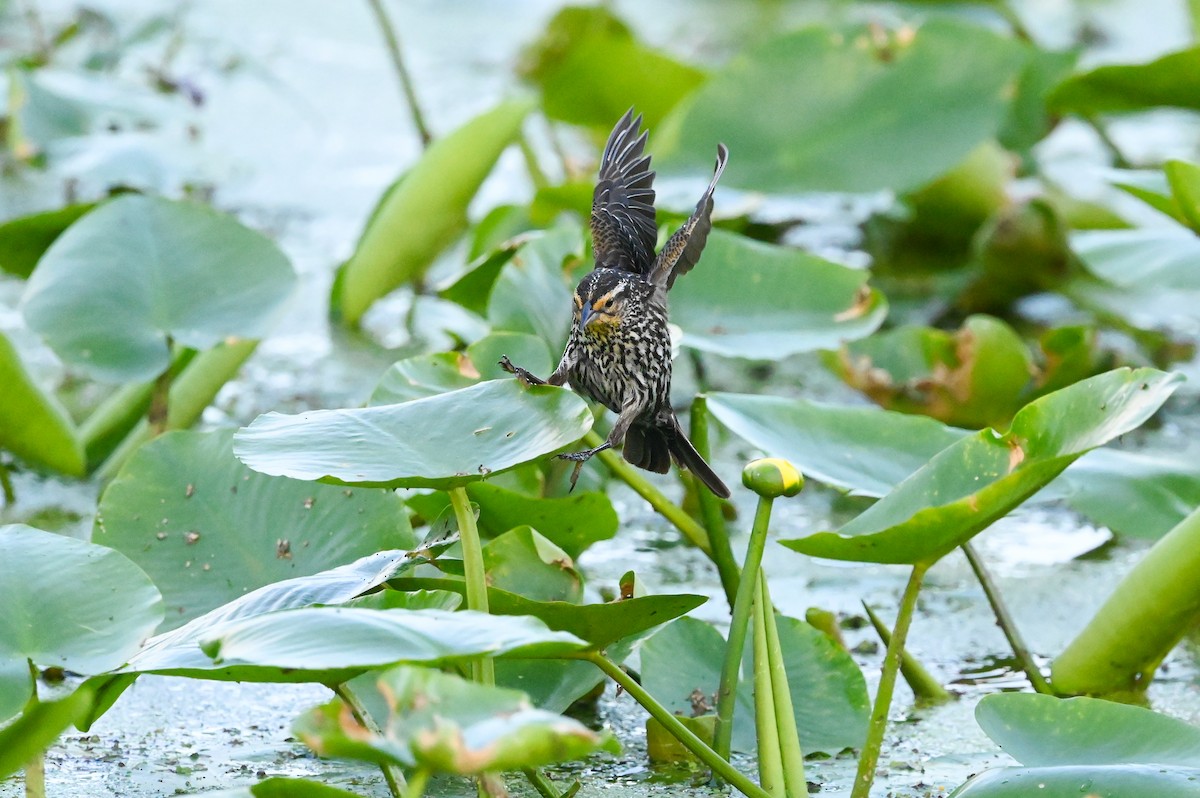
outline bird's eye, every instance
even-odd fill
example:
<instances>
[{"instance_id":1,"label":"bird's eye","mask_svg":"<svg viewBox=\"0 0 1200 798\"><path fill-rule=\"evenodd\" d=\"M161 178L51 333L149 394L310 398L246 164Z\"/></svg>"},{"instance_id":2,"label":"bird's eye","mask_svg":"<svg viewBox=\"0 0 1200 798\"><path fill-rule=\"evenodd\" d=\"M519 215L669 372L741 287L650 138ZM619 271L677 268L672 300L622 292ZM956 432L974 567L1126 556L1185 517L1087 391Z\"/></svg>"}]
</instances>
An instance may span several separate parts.
<instances>
[{"instance_id":1,"label":"bird's eye","mask_svg":"<svg viewBox=\"0 0 1200 798\"><path fill-rule=\"evenodd\" d=\"M614 308L614 302L611 298L604 303L603 308L604 311L612 311Z\"/></svg>"}]
</instances>

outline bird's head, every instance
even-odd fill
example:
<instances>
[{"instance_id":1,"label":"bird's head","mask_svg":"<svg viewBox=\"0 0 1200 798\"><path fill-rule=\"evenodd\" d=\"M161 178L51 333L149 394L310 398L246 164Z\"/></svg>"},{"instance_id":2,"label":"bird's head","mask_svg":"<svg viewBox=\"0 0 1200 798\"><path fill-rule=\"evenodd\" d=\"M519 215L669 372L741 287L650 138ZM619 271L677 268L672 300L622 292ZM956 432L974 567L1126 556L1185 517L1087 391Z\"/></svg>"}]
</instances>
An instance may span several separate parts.
<instances>
[{"instance_id":1,"label":"bird's head","mask_svg":"<svg viewBox=\"0 0 1200 798\"><path fill-rule=\"evenodd\" d=\"M581 281L574 294L574 321L580 332L587 337L602 339L619 329L633 300L634 288L630 279L619 271L608 269L599 269L591 273Z\"/></svg>"}]
</instances>

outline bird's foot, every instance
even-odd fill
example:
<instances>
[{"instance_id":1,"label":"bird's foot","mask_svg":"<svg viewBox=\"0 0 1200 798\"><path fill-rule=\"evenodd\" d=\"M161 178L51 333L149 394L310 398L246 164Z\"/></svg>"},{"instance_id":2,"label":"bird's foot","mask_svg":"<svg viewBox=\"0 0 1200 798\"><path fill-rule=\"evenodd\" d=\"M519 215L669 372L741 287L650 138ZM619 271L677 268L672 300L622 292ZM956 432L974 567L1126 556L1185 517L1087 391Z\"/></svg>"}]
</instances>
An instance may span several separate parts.
<instances>
[{"instance_id":1,"label":"bird's foot","mask_svg":"<svg viewBox=\"0 0 1200 798\"><path fill-rule=\"evenodd\" d=\"M563 453L556 455L560 459L569 460L575 462L570 478L570 491L574 490L579 475L583 466L586 462L590 458L601 451L610 448L611 444L607 442L596 448L575 452Z\"/></svg>"},{"instance_id":2,"label":"bird's foot","mask_svg":"<svg viewBox=\"0 0 1200 798\"><path fill-rule=\"evenodd\" d=\"M515 376L526 386L539 385L545 384L545 381L535 376L523 368L514 365L506 355L503 355L498 363L502 370Z\"/></svg>"}]
</instances>

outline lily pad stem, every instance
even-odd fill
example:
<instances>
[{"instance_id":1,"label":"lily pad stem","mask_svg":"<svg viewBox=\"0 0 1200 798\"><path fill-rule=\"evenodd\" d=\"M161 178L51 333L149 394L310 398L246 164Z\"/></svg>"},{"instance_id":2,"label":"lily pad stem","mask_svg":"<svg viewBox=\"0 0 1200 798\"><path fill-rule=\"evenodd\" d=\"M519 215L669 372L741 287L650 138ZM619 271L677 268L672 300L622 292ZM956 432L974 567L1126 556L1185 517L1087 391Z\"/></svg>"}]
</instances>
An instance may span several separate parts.
<instances>
[{"instance_id":1,"label":"lily pad stem","mask_svg":"<svg viewBox=\"0 0 1200 798\"><path fill-rule=\"evenodd\" d=\"M730 544L727 528L719 499L694 479L701 514L711 549L710 556L716 566L731 612L738 588L740 577L740 570L734 558ZM709 427L709 417L705 395L698 395L693 401L690 416L690 439L699 454L706 460L710 460Z\"/></svg>"},{"instance_id":2,"label":"lily pad stem","mask_svg":"<svg viewBox=\"0 0 1200 798\"><path fill-rule=\"evenodd\" d=\"M718 755L728 759L731 750L732 728L739 672L745 646L750 618L757 592L761 561L765 546L771 511L774 499L768 496L760 496L737 591L733 606L733 611L717 697L717 717L714 732L714 748Z\"/></svg>"},{"instance_id":3,"label":"lily pad stem","mask_svg":"<svg viewBox=\"0 0 1200 798\"><path fill-rule=\"evenodd\" d=\"M425 768L418 768L412 773L412 777L404 794L404 798L421 798L424 794L425 788L431 775L429 770Z\"/></svg>"},{"instance_id":4,"label":"lily pad stem","mask_svg":"<svg viewBox=\"0 0 1200 798\"><path fill-rule=\"evenodd\" d=\"M653 716L663 726L717 775L740 791L749 798L774 798L772 796L741 773L726 759L720 756L651 696L618 665L599 652L587 652L578 656L594 664L615 681Z\"/></svg>"},{"instance_id":5,"label":"lily pad stem","mask_svg":"<svg viewBox=\"0 0 1200 798\"><path fill-rule=\"evenodd\" d=\"M12 482L11 475L8 465L4 462L0 462L0 495L2 495L5 505L10 506L14 504L16 500L15 490Z\"/></svg>"},{"instance_id":6,"label":"lily pad stem","mask_svg":"<svg viewBox=\"0 0 1200 798\"><path fill-rule=\"evenodd\" d=\"M690 543L711 556L711 550L705 529L682 509L673 503L642 476L618 454L606 449L597 455L613 474L645 499L661 515L674 525ZM598 433L591 431L584 438L586 445L593 448L602 444L603 440Z\"/></svg>"},{"instance_id":7,"label":"lily pad stem","mask_svg":"<svg viewBox=\"0 0 1200 798\"><path fill-rule=\"evenodd\" d=\"M901 653L901 673L918 701L929 704L940 703L953 699L953 694L946 690L923 665L905 649ZM891 632L870 605L863 601L862 605L873 627L885 646L890 644Z\"/></svg>"},{"instance_id":8,"label":"lily pad stem","mask_svg":"<svg viewBox=\"0 0 1200 798\"><path fill-rule=\"evenodd\" d=\"M383 736L383 732L354 692L345 682L327 686L347 705L356 720L375 735ZM381 762L380 766L383 776L391 794L395 798L402 798L412 794L401 769L393 764Z\"/></svg>"},{"instance_id":9,"label":"lily pad stem","mask_svg":"<svg viewBox=\"0 0 1200 798\"><path fill-rule=\"evenodd\" d=\"M45 785L45 772L44 751L40 751L24 765L24 782L26 798L45 798L46 794ZM37 687L39 672L31 659L28 663L32 685L32 690L24 710L27 714L36 707L39 702Z\"/></svg>"},{"instance_id":10,"label":"lily pad stem","mask_svg":"<svg viewBox=\"0 0 1200 798\"><path fill-rule=\"evenodd\" d=\"M382 0L367 0L383 35L413 121L421 140L422 147L426 149L433 139L416 96L414 85L403 58L398 37L383 6Z\"/></svg>"},{"instance_id":11,"label":"lily pad stem","mask_svg":"<svg viewBox=\"0 0 1200 798\"><path fill-rule=\"evenodd\" d=\"M851 798L868 798L875 775L887 722L902 653L915 609L921 583L931 563L915 563L901 599L896 621L887 649L871 715L866 739L861 753Z\"/></svg>"},{"instance_id":12,"label":"lily pad stem","mask_svg":"<svg viewBox=\"0 0 1200 798\"><path fill-rule=\"evenodd\" d=\"M785 794L790 798L808 798L807 783L805 779L804 760L781 645L779 639L777 621L771 600L765 575L760 571L758 580L759 592L756 610L760 617L765 634L765 651L770 681L770 696L773 701L777 740L782 763ZM756 672L759 667L756 659Z\"/></svg>"},{"instance_id":13,"label":"lily pad stem","mask_svg":"<svg viewBox=\"0 0 1200 798\"><path fill-rule=\"evenodd\" d=\"M969 541L961 547L987 598L999 625L1035 692L1053 696L1054 692L1041 673L992 579L983 562Z\"/></svg>"},{"instance_id":14,"label":"lily pad stem","mask_svg":"<svg viewBox=\"0 0 1200 798\"><path fill-rule=\"evenodd\" d=\"M785 798L785 778L771 677L771 670L764 609L762 600L755 600L753 615L753 676L758 768L760 785L775 798Z\"/></svg>"},{"instance_id":15,"label":"lily pad stem","mask_svg":"<svg viewBox=\"0 0 1200 798\"><path fill-rule=\"evenodd\" d=\"M475 517L465 490L462 486L449 489L449 494L458 525L463 553L464 573L468 609L484 613L489 612L486 580L481 544ZM474 680L487 685L495 685L494 664L491 658L485 657L472 662L472 673Z\"/></svg>"},{"instance_id":16,"label":"lily pad stem","mask_svg":"<svg viewBox=\"0 0 1200 798\"><path fill-rule=\"evenodd\" d=\"M522 769L522 772L530 783L543 798L563 798L563 794L559 793L554 784L537 768L527 767ZM576 780L568 791L572 795L578 788L580 783Z\"/></svg>"}]
</instances>

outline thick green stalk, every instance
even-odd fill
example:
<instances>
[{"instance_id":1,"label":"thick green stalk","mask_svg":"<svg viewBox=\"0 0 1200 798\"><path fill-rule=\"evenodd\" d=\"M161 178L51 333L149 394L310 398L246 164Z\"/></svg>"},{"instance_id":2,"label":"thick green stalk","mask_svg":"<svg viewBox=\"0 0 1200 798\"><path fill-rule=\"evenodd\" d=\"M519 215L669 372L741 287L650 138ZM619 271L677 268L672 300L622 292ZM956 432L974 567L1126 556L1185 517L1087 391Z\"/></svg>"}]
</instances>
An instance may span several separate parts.
<instances>
[{"instance_id":1,"label":"thick green stalk","mask_svg":"<svg viewBox=\"0 0 1200 798\"><path fill-rule=\"evenodd\" d=\"M405 791L404 798L423 798L426 786L430 777L430 771L426 768L417 768L412 774L412 776Z\"/></svg>"},{"instance_id":2,"label":"thick green stalk","mask_svg":"<svg viewBox=\"0 0 1200 798\"><path fill-rule=\"evenodd\" d=\"M732 727L740 665L745 646L748 625L755 596L760 565L765 546L773 499L761 495L758 505L741 574L741 579L734 603L726 650L717 697L717 716L714 734L714 748L720 756L728 758L731 750Z\"/></svg>"},{"instance_id":3,"label":"thick green stalk","mask_svg":"<svg viewBox=\"0 0 1200 798\"><path fill-rule=\"evenodd\" d=\"M427 125L416 96L414 85L403 58L398 37L384 8L381 0L368 0L384 39L412 118L421 140L422 148L428 147L433 138Z\"/></svg>"},{"instance_id":4,"label":"thick green stalk","mask_svg":"<svg viewBox=\"0 0 1200 798\"><path fill-rule=\"evenodd\" d=\"M691 544L699 548L707 554L710 550L707 533L703 527L653 486L619 455L611 450L604 450L598 455L609 470L650 503L655 510L679 529ZM602 444L604 440L593 430L584 437L584 441L588 447L596 447Z\"/></svg>"},{"instance_id":5,"label":"thick green stalk","mask_svg":"<svg viewBox=\"0 0 1200 798\"><path fill-rule=\"evenodd\" d=\"M458 525L463 553L464 573L467 605L468 609L485 613L489 612L486 579L481 544L474 513L464 488L456 486L448 491ZM484 657L472 663L472 673L475 680L488 685L495 684L494 663L490 657Z\"/></svg>"},{"instance_id":6,"label":"thick green stalk","mask_svg":"<svg viewBox=\"0 0 1200 798\"><path fill-rule=\"evenodd\" d=\"M16 499L15 490L13 485L9 468L2 462L0 462L0 496L2 496L6 506L10 506L15 503Z\"/></svg>"},{"instance_id":7,"label":"thick green stalk","mask_svg":"<svg viewBox=\"0 0 1200 798\"><path fill-rule=\"evenodd\" d=\"M913 567L899 606L896 623L888 646L872 711L866 739L861 753L851 798L868 798L872 786L886 728L897 674L900 666L901 656L914 612L921 583L930 563L917 563Z\"/></svg>"},{"instance_id":8,"label":"thick green stalk","mask_svg":"<svg viewBox=\"0 0 1200 798\"><path fill-rule=\"evenodd\" d=\"M373 733L382 737L383 733L380 727L350 687L344 682L327 686L344 702L358 722ZM393 798L403 798L408 788L402 771L397 765L380 762L380 768Z\"/></svg>"},{"instance_id":9,"label":"thick green stalk","mask_svg":"<svg viewBox=\"0 0 1200 798\"><path fill-rule=\"evenodd\" d=\"M928 703L940 703L952 699L953 695L914 657L906 649L901 652L900 670L918 701ZM892 637L891 632L870 606L864 601L862 605L877 634L884 643L885 647L889 645Z\"/></svg>"},{"instance_id":10,"label":"thick green stalk","mask_svg":"<svg viewBox=\"0 0 1200 798\"><path fill-rule=\"evenodd\" d=\"M669 711L655 700L619 666L599 652L586 652L578 656L594 664L615 681L687 748L713 770L714 774L733 786L749 798L774 798L733 767L727 759L720 756L684 725Z\"/></svg>"},{"instance_id":11,"label":"thick green stalk","mask_svg":"<svg viewBox=\"0 0 1200 798\"><path fill-rule=\"evenodd\" d=\"M1042 675L999 592L986 567L969 540L961 547L984 592L999 625L1035 692L1052 696L1054 693L1047 681Z\"/></svg>"},{"instance_id":12,"label":"thick green stalk","mask_svg":"<svg viewBox=\"0 0 1200 798\"><path fill-rule=\"evenodd\" d=\"M39 750L37 754L27 762L24 768L24 784L26 798L45 798L46 794L45 785L45 770L44 751ZM37 692L38 670L30 659L28 664L32 686L32 691L24 709L25 712L29 712L37 706L40 700Z\"/></svg>"},{"instance_id":13,"label":"thick green stalk","mask_svg":"<svg viewBox=\"0 0 1200 798\"><path fill-rule=\"evenodd\" d=\"M782 761L785 794L790 798L808 798L803 756L791 693L778 634L777 621L773 608L765 575L760 570L759 579L759 600L756 606L761 606L766 639L765 652L768 660L778 744Z\"/></svg>"},{"instance_id":14,"label":"thick green stalk","mask_svg":"<svg viewBox=\"0 0 1200 798\"><path fill-rule=\"evenodd\" d=\"M711 551L710 556L716 566L731 612L738 588L740 573L732 552L727 528L719 499L697 480L693 480ZM705 397L699 394L693 401L690 416L690 439L699 454L708 461L712 458L709 440L709 416Z\"/></svg>"},{"instance_id":15,"label":"thick green stalk","mask_svg":"<svg viewBox=\"0 0 1200 798\"><path fill-rule=\"evenodd\" d=\"M754 698L759 780L762 788L776 798L784 798L786 779L781 751L778 721L774 697L775 687L772 683L772 673L768 645L766 610L760 592L754 601L752 625Z\"/></svg>"},{"instance_id":16,"label":"thick green stalk","mask_svg":"<svg viewBox=\"0 0 1200 798\"><path fill-rule=\"evenodd\" d=\"M544 775L538 768L528 767L522 768L522 772L538 793L544 798L563 798L549 778ZM579 782L573 784L572 791L578 789Z\"/></svg>"}]
</instances>

